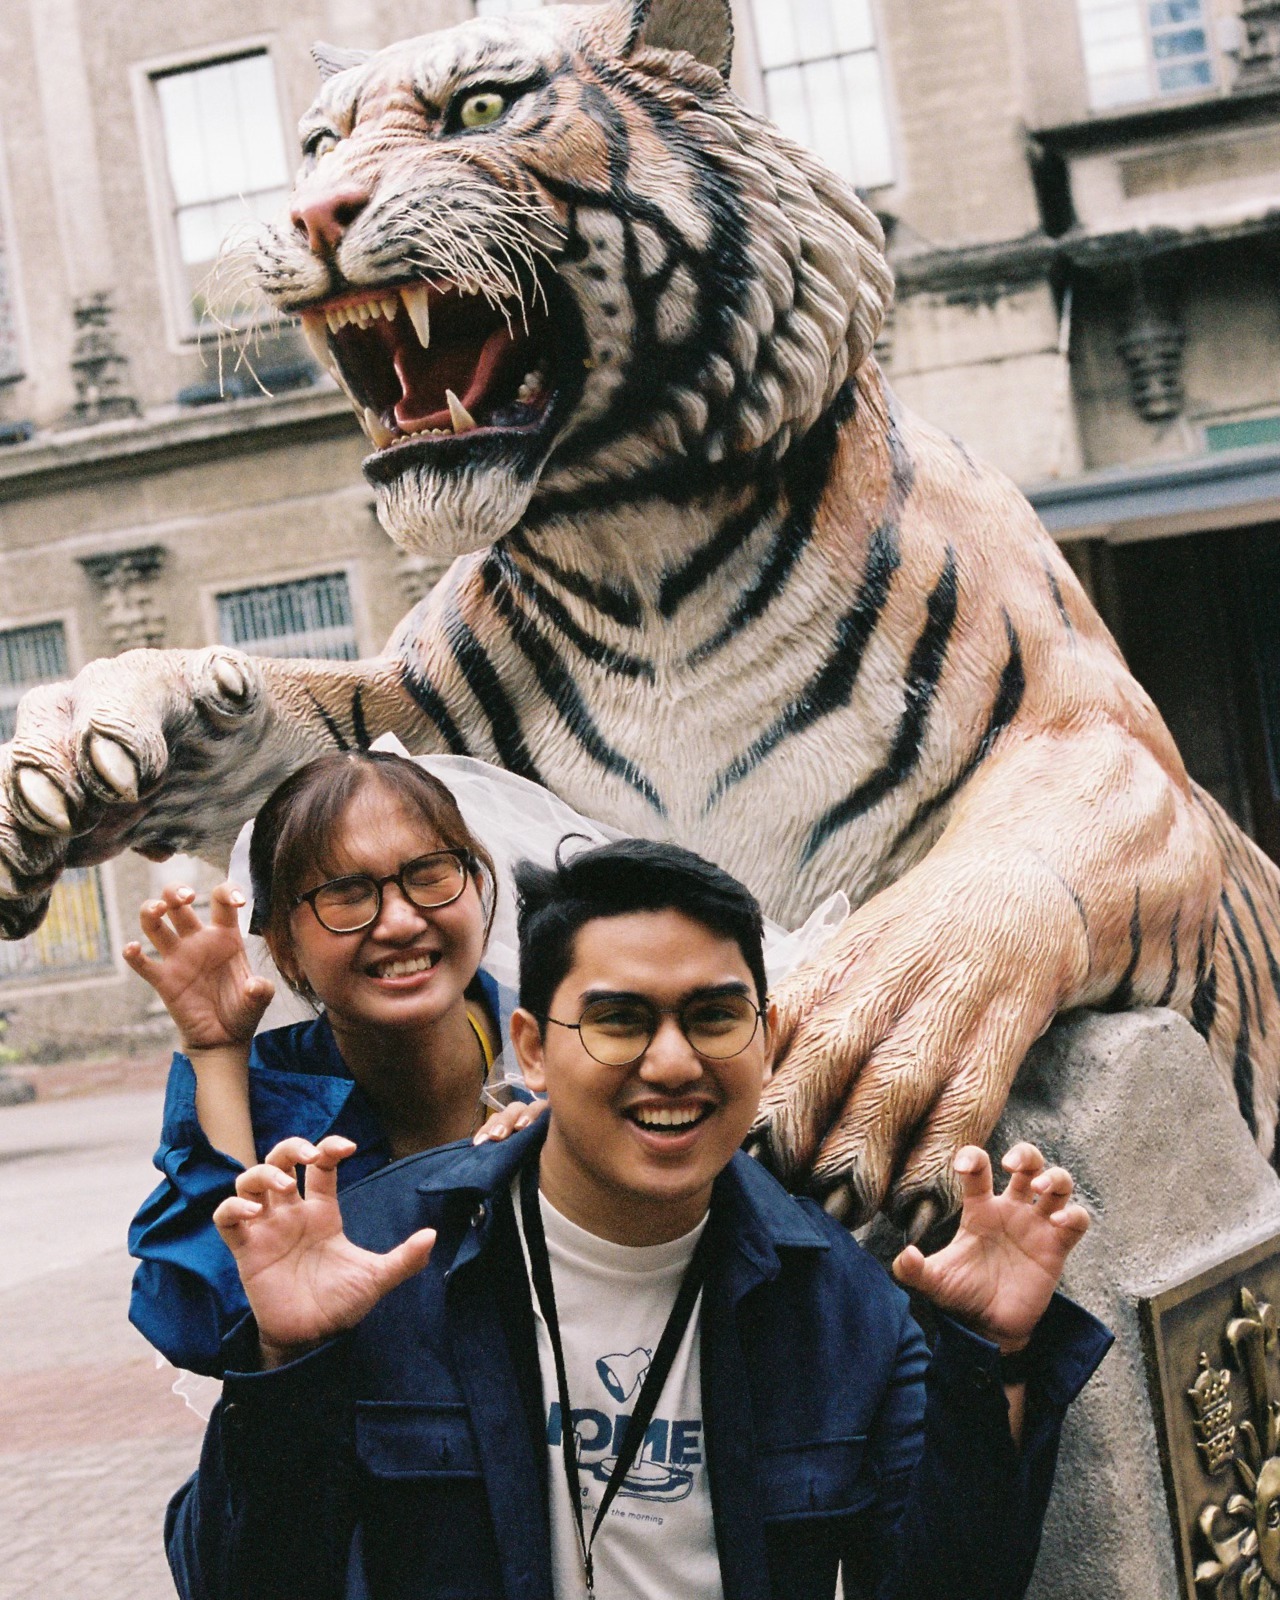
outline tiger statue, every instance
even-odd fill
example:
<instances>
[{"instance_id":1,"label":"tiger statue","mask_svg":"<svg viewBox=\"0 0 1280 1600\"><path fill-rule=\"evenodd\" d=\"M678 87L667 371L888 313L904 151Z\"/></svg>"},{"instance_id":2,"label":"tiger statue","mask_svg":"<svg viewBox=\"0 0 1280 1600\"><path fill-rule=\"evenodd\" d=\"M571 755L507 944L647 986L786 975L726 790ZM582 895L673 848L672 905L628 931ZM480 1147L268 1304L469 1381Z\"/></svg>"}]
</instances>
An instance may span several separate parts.
<instances>
[{"instance_id":1,"label":"tiger statue","mask_svg":"<svg viewBox=\"0 0 1280 1600\"><path fill-rule=\"evenodd\" d=\"M728 0L618 0L478 19L368 55L316 49L324 84L301 126L303 160L289 215L255 242L256 275L351 400L373 446L365 465L385 527L401 546L457 558L376 659L353 663L255 659L228 649L130 652L27 695L0 761L0 926L14 938L38 925L58 871L131 847L153 859L193 849L216 860L280 776L316 754L392 731L412 750L470 753L544 784L577 808L633 834L677 838L746 880L772 917L792 926L837 887L856 909L780 994L779 1063L762 1107L757 1143L785 1180L808 1184L847 1220L885 1209L915 1235L954 1199L949 1160L960 1143L988 1139L1027 1049L1064 1007L1173 1006L1198 1028L1262 1150L1273 1153L1280 1079L1278 871L1189 779L1169 734L1051 539L1013 485L897 406L872 354L892 288L879 224L852 189L728 91L732 28Z\"/></svg>"}]
</instances>

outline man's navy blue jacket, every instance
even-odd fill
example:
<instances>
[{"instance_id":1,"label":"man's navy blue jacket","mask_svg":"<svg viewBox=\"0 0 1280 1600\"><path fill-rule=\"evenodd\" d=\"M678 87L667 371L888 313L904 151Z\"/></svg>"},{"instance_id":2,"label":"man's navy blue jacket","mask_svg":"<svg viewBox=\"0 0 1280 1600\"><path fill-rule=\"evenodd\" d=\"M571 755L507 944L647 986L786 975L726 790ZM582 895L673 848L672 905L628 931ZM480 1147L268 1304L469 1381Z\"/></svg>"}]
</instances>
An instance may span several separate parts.
<instances>
[{"instance_id":1,"label":"man's navy blue jacket","mask_svg":"<svg viewBox=\"0 0 1280 1600\"><path fill-rule=\"evenodd\" d=\"M198 1474L173 1498L165 1531L171 1565L182 1600L357 1600L552 1600L546 1450L534 1317L509 1191L515 1173L545 1138L545 1123L499 1144L448 1146L389 1166L341 1195L347 1234L359 1244L385 1251L423 1225L439 1229L429 1267L388 1295L357 1329L275 1372L256 1371L256 1330L249 1320L229 1340L224 1399L210 1421ZM794 1200L753 1161L739 1154L716 1182L708 1227L713 1231L702 1315L702 1415L725 1600L831 1600L842 1558L846 1596L1002 1600L1021 1595L1031 1575L1055 1460L1062 1414L1112 1342L1105 1327L1058 1296L1035 1334L1022 1451L1013 1448L994 1346L945 1320L933 1360L900 1292L877 1263L811 1202Z\"/></svg>"}]
</instances>

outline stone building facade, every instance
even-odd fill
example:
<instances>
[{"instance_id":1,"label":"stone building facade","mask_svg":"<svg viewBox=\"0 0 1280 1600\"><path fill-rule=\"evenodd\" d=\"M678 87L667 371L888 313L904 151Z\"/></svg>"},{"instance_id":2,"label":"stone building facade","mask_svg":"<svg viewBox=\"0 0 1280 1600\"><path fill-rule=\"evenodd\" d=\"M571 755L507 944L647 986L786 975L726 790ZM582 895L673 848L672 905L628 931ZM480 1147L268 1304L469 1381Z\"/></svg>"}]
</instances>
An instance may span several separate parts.
<instances>
[{"instance_id":1,"label":"stone building facade","mask_svg":"<svg viewBox=\"0 0 1280 1600\"><path fill-rule=\"evenodd\" d=\"M846 172L884 217L900 290L880 352L901 398L1001 466L1032 495L1174 728L1194 772L1273 853L1280 848L1280 7L1276 0L737 0L736 90ZM162 8L107 0L15 0L0 11L7 94L0 116L0 737L23 689L134 645L200 646L219 639L278 654L370 654L436 573L398 555L377 526L359 468L363 445L344 398L319 375L293 329L260 329L247 364L218 346L206 277L225 233L281 205L294 160L293 126L313 94L312 41L368 48L522 0L172 0ZM0 1012L11 1018L10 1042L34 1052L154 1041L164 1030L119 954L143 897L188 862L157 869L133 856L68 878L41 933L0 950Z\"/></svg>"}]
</instances>

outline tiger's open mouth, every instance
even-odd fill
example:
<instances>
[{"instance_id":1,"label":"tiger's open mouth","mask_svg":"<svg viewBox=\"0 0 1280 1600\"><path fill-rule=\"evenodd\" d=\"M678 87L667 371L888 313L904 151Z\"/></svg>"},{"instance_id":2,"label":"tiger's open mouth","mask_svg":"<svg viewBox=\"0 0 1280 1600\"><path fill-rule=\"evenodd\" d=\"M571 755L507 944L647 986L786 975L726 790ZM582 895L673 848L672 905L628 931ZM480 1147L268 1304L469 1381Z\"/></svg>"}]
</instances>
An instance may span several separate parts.
<instances>
[{"instance_id":1,"label":"tiger's open mouth","mask_svg":"<svg viewBox=\"0 0 1280 1600\"><path fill-rule=\"evenodd\" d=\"M486 444L543 441L553 425L551 415L566 386L553 359L552 319L541 297L536 307L492 304L480 294L436 278L344 294L303 310L302 327L315 356L346 390L377 453L366 462L366 474L381 482L429 456L440 454L440 466L459 459L458 442L465 435L467 459Z\"/></svg>"}]
</instances>

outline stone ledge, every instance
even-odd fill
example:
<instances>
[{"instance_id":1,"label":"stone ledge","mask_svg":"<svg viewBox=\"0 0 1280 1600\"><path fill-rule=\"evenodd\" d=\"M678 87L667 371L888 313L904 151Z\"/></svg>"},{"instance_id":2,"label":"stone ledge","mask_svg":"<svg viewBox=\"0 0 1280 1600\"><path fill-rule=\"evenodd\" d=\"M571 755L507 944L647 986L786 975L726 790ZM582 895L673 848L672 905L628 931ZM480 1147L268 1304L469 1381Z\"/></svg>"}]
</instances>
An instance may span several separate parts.
<instances>
[{"instance_id":1,"label":"stone ledge","mask_svg":"<svg viewBox=\"0 0 1280 1600\"><path fill-rule=\"evenodd\" d=\"M41 433L29 442L10 447L0 454L0 502L82 487L115 478L163 471L241 454L285 447L306 440L359 436L359 430L346 397L337 389L319 388L305 393L231 401L190 412L174 408L135 419L59 433Z\"/></svg>"}]
</instances>

